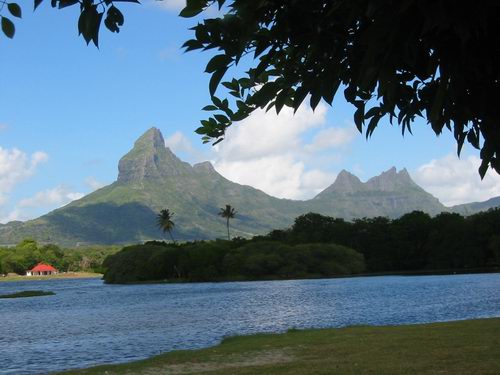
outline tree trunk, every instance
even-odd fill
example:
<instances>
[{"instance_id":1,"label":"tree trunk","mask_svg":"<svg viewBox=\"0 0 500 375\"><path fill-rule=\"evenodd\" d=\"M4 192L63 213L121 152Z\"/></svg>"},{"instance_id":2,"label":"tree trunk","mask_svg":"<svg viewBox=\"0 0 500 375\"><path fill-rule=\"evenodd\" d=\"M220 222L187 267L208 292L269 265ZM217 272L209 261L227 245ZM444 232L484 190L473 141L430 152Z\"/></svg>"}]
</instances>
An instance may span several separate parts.
<instances>
[{"instance_id":1,"label":"tree trunk","mask_svg":"<svg viewBox=\"0 0 500 375\"><path fill-rule=\"evenodd\" d=\"M230 237L229 226L229 218L227 218L227 229L228 241L230 241Z\"/></svg>"},{"instance_id":2,"label":"tree trunk","mask_svg":"<svg viewBox=\"0 0 500 375\"><path fill-rule=\"evenodd\" d=\"M175 239L174 239L172 234L170 230L168 232L170 236L173 243L176 244L176 243Z\"/></svg>"}]
</instances>

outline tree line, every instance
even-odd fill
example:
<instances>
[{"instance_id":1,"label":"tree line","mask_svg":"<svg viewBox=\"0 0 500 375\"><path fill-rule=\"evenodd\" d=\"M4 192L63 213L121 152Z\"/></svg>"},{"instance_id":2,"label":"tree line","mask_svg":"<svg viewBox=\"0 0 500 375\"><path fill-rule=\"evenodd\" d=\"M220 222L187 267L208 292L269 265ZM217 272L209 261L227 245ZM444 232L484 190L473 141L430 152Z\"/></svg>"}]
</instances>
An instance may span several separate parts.
<instances>
[{"instance_id":1,"label":"tree line","mask_svg":"<svg viewBox=\"0 0 500 375\"><path fill-rule=\"evenodd\" d=\"M421 211L415 211L404 215L397 219L392 220L382 217L356 219L351 222L314 213L310 213L297 217L292 227L285 230L275 230L259 239L277 241L289 244L312 243L334 243L350 247L364 255L368 272L382 272L428 270L465 270L475 268L496 267L500 266L500 209L496 208L465 217L455 213L442 213L433 217Z\"/></svg>"},{"instance_id":2,"label":"tree line","mask_svg":"<svg viewBox=\"0 0 500 375\"><path fill-rule=\"evenodd\" d=\"M25 239L13 247L0 247L0 274L16 273L22 275L37 264L41 262L49 264L53 266L61 272L83 271L102 272L102 264L105 258L109 255L120 250L120 246L97 246L74 249L64 249L54 244L46 244L42 245L31 239Z\"/></svg>"},{"instance_id":3,"label":"tree line","mask_svg":"<svg viewBox=\"0 0 500 375\"><path fill-rule=\"evenodd\" d=\"M171 281L224 281L311 278L329 277L359 273L364 270L364 260L361 254L344 246L333 244L306 244L292 245L274 241L254 240L236 238L230 241L222 240L190 242L177 244L154 241L145 244L126 247L121 251L106 258L102 266L106 269L104 280L109 283L128 283L166 280Z\"/></svg>"}]
</instances>

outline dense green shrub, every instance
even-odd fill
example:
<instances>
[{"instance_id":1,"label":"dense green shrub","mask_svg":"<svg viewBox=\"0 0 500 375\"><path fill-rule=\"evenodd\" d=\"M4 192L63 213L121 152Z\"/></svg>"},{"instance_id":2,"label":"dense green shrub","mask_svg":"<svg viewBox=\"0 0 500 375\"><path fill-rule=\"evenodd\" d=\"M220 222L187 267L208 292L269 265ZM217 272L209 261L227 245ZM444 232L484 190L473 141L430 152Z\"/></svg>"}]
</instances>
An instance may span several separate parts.
<instances>
[{"instance_id":1,"label":"dense green shrub","mask_svg":"<svg viewBox=\"0 0 500 375\"><path fill-rule=\"evenodd\" d=\"M363 256L351 249L341 246L329 244L306 244L293 246L274 241L237 241L217 241L194 242L178 245L149 244L126 247L120 252L110 256L105 260L104 265L107 269L103 279L110 283L137 282L151 280L212 281L229 280L246 280L315 277L328 277L362 272L364 268Z\"/></svg>"}]
</instances>

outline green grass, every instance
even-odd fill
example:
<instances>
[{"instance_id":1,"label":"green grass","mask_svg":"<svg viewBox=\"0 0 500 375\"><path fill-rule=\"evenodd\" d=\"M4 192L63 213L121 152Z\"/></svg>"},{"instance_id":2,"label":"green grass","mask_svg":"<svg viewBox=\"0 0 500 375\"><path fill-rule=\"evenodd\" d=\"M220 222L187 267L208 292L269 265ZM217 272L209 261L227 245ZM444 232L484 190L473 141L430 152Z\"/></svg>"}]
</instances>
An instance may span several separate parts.
<instances>
[{"instance_id":1,"label":"green grass","mask_svg":"<svg viewBox=\"0 0 500 375\"><path fill-rule=\"evenodd\" d=\"M18 298L33 297L42 296L55 295L55 293L50 291L28 290L30 291L25 291L9 294L0 295L0 298Z\"/></svg>"},{"instance_id":2,"label":"green grass","mask_svg":"<svg viewBox=\"0 0 500 375\"><path fill-rule=\"evenodd\" d=\"M405 326L383 327L360 326L337 329L311 330L293 330L280 335L262 334L225 339L220 345L202 350L172 352L141 361L117 365L102 366L64 373L67 374L208 374L212 375L219 374L309 375L320 374L420 374L500 374L500 318Z\"/></svg>"}]
</instances>

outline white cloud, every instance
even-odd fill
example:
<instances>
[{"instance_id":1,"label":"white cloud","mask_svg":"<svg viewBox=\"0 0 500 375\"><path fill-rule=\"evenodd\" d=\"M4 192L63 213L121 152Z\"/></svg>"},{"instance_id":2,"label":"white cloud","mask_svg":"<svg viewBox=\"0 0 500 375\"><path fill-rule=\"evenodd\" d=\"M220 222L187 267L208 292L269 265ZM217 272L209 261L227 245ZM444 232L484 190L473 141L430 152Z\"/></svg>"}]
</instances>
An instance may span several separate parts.
<instances>
[{"instance_id":1,"label":"white cloud","mask_svg":"<svg viewBox=\"0 0 500 375\"><path fill-rule=\"evenodd\" d=\"M196 162L205 161L209 158L207 155L195 148L190 140L181 132L177 131L170 136L165 139L165 144L174 154L184 153L188 161L196 163Z\"/></svg>"},{"instance_id":2,"label":"white cloud","mask_svg":"<svg viewBox=\"0 0 500 375\"><path fill-rule=\"evenodd\" d=\"M224 141L215 147L214 166L222 175L234 182L252 186L276 197L294 199L307 199L312 197L332 183L335 177L334 173L311 167L311 165L320 163L324 158L325 149L346 144L353 139L349 131L337 128L330 128L322 129L326 124L327 105L320 104L314 113L310 107L302 106L294 116L291 108L284 108L279 115L272 111L266 112L262 110L256 111L247 119L238 124L234 124L228 131ZM310 147L305 147L305 136L314 137ZM334 136L336 140L322 142L323 137ZM322 150L321 154L315 153Z\"/></svg>"},{"instance_id":3,"label":"white cloud","mask_svg":"<svg viewBox=\"0 0 500 375\"><path fill-rule=\"evenodd\" d=\"M182 132L178 131L165 139L165 145L171 149L175 153L179 152L183 152L192 153L196 151L189 139L182 133Z\"/></svg>"},{"instance_id":4,"label":"white cloud","mask_svg":"<svg viewBox=\"0 0 500 375\"><path fill-rule=\"evenodd\" d=\"M43 191L38 192L32 197L20 200L17 206L20 208L38 208L45 207L53 209L60 207L74 200L82 198L84 195L83 193L73 192L68 188L61 185L54 188Z\"/></svg>"},{"instance_id":5,"label":"white cloud","mask_svg":"<svg viewBox=\"0 0 500 375\"><path fill-rule=\"evenodd\" d=\"M20 200L10 211L6 213L4 212L0 218L0 223L6 223L10 221L17 220L25 221L39 216L47 212L60 207L74 200L82 198L84 194L78 192L74 192L66 186L60 185L53 188L38 192L31 197Z\"/></svg>"},{"instance_id":6,"label":"white cloud","mask_svg":"<svg viewBox=\"0 0 500 375\"><path fill-rule=\"evenodd\" d=\"M0 223L7 223L11 221L23 221L28 219L19 208L15 207L14 209L7 214L1 217L0 218Z\"/></svg>"},{"instance_id":7,"label":"white cloud","mask_svg":"<svg viewBox=\"0 0 500 375\"><path fill-rule=\"evenodd\" d=\"M320 104L314 112L308 107L302 106L294 116L292 108L285 107L278 116L274 111L257 110L245 120L233 125L228 131L224 141L215 147L220 158L237 161L250 160L266 156L279 155L296 151L302 152L303 143L300 136L308 130L320 127L326 123L327 105Z\"/></svg>"},{"instance_id":8,"label":"white cloud","mask_svg":"<svg viewBox=\"0 0 500 375\"><path fill-rule=\"evenodd\" d=\"M15 186L32 176L35 172L38 166L48 160L48 155L43 152L36 152L29 156L24 152L16 148L10 149L5 149L0 146L0 205L7 201L7 194L14 189Z\"/></svg>"},{"instance_id":9,"label":"white cloud","mask_svg":"<svg viewBox=\"0 0 500 375\"><path fill-rule=\"evenodd\" d=\"M336 147L340 147L351 143L354 139L359 134L353 126L340 128L338 127L330 127L320 131L314 136L312 143L305 146L306 151L313 152L319 151Z\"/></svg>"},{"instance_id":10,"label":"white cloud","mask_svg":"<svg viewBox=\"0 0 500 375\"><path fill-rule=\"evenodd\" d=\"M85 183L87 187L93 191L97 190L105 186L106 184L97 180L95 177L91 176L90 176L85 179Z\"/></svg>"},{"instance_id":11,"label":"white cloud","mask_svg":"<svg viewBox=\"0 0 500 375\"><path fill-rule=\"evenodd\" d=\"M483 201L495 196L500 196L500 176L490 169L482 181L478 173L478 168L481 162L477 156L470 156L459 160L455 154L450 154L440 159L435 159L419 167L412 175L415 181L426 190L434 195L444 204L449 206L477 201Z\"/></svg>"}]
</instances>

